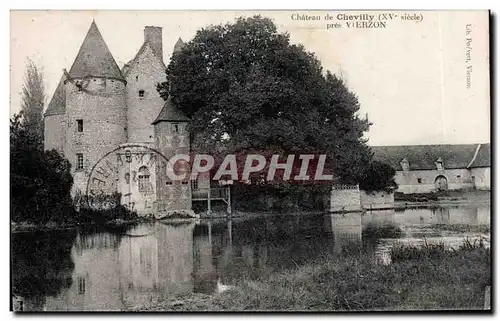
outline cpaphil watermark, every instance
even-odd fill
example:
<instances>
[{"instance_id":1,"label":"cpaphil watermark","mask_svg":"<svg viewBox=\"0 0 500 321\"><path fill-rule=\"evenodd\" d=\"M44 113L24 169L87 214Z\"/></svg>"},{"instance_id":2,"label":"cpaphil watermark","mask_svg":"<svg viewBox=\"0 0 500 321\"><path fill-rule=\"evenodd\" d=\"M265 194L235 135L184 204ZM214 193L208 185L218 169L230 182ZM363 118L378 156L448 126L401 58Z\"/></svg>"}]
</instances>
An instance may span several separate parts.
<instances>
[{"instance_id":1,"label":"cpaphil watermark","mask_svg":"<svg viewBox=\"0 0 500 321\"><path fill-rule=\"evenodd\" d=\"M172 154L168 157L157 150L147 146L135 144L126 144L107 153L92 167L87 181L86 192L87 203L90 208L97 210L105 210L113 208L121 204L132 210L139 199L142 207L150 206L159 199L171 197L172 189L178 188L180 196L187 193L186 188L199 179L214 181L221 183L229 181L250 184L264 184L272 182L284 182L300 184L306 183L321 184L331 182L335 176L330 172L330 168L326 154L308 154L284 155L265 153L215 155L203 154Z\"/></svg>"}]
</instances>

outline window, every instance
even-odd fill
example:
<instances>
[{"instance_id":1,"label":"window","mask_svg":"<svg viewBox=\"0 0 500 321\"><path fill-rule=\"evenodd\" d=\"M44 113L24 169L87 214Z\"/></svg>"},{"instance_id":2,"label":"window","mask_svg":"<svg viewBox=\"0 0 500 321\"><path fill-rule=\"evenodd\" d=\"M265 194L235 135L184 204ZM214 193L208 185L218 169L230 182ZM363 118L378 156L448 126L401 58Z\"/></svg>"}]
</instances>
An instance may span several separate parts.
<instances>
[{"instance_id":1,"label":"window","mask_svg":"<svg viewBox=\"0 0 500 321\"><path fill-rule=\"evenodd\" d=\"M195 180L191 180L191 187L193 190L197 190L198 188L198 181L196 178Z\"/></svg>"},{"instance_id":2,"label":"window","mask_svg":"<svg viewBox=\"0 0 500 321\"><path fill-rule=\"evenodd\" d=\"M168 185L172 185L172 182L170 181L168 181L165 183L168 187Z\"/></svg>"},{"instance_id":3,"label":"window","mask_svg":"<svg viewBox=\"0 0 500 321\"><path fill-rule=\"evenodd\" d=\"M139 90L139 97L142 98L144 97L145 93L145 91L143 90Z\"/></svg>"},{"instance_id":4,"label":"window","mask_svg":"<svg viewBox=\"0 0 500 321\"><path fill-rule=\"evenodd\" d=\"M138 184L139 192L144 193L148 192L149 182L150 175L149 170L146 166L143 166L139 168L138 175Z\"/></svg>"},{"instance_id":5,"label":"window","mask_svg":"<svg viewBox=\"0 0 500 321\"><path fill-rule=\"evenodd\" d=\"M77 158L77 164L76 169L79 170L83 170L84 166L84 160L83 155L82 153L78 153L76 154Z\"/></svg>"},{"instance_id":6,"label":"window","mask_svg":"<svg viewBox=\"0 0 500 321\"><path fill-rule=\"evenodd\" d=\"M78 277L77 281L78 285L78 294L81 295L85 294L85 292L86 282L84 277Z\"/></svg>"},{"instance_id":7,"label":"window","mask_svg":"<svg viewBox=\"0 0 500 321\"><path fill-rule=\"evenodd\" d=\"M171 124L173 125L173 132L175 133L179 133L179 125L180 124L176 123Z\"/></svg>"},{"instance_id":8,"label":"window","mask_svg":"<svg viewBox=\"0 0 500 321\"><path fill-rule=\"evenodd\" d=\"M75 84L76 88L77 86L77 91L80 92L84 91L83 90L83 84L79 81L78 80Z\"/></svg>"},{"instance_id":9,"label":"window","mask_svg":"<svg viewBox=\"0 0 500 321\"><path fill-rule=\"evenodd\" d=\"M422 178L417 178L417 181L419 184L422 183Z\"/></svg>"},{"instance_id":10,"label":"window","mask_svg":"<svg viewBox=\"0 0 500 321\"><path fill-rule=\"evenodd\" d=\"M461 175L457 175L457 178L461 178Z\"/></svg>"},{"instance_id":11,"label":"window","mask_svg":"<svg viewBox=\"0 0 500 321\"><path fill-rule=\"evenodd\" d=\"M182 181L182 185L186 185L189 183L186 181Z\"/></svg>"},{"instance_id":12,"label":"window","mask_svg":"<svg viewBox=\"0 0 500 321\"><path fill-rule=\"evenodd\" d=\"M83 120L81 119L77 119L77 131L79 132L83 132Z\"/></svg>"},{"instance_id":13,"label":"window","mask_svg":"<svg viewBox=\"0 0 500 321\"><path fill-rule=\"evenodd\" d=\"M139 80L139 76L136 76L135 79L137 82Z\"/></svg>"}]
</instances>

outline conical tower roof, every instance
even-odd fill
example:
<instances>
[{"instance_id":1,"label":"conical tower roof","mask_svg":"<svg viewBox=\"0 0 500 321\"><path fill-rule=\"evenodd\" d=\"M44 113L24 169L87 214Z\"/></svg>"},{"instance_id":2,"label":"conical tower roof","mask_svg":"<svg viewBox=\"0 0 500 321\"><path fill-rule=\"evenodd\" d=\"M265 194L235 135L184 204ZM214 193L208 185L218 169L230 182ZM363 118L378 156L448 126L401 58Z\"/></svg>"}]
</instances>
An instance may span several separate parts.
<instances>
[{"instance_id":1,"label":"conical tower roof","mask_svg":"<svg viewBox=\"0 0 500 321\"><path fill-rule=\"evenodd\" d=\"M75 60L69 72L69 77L76 78L90 76L113 78L117 79L124 80L121 72L117 64L109 50L103 38L94 21L93 21L87 34L82 44Z\"/></svg>"},{"instance_id":2,"label":"conical tower roof","mask_svg":"<svg viewBox=\"0 0 500 321\"><path fill-rule=\"evenodd\" d=\"M64 82L66 79L65 75L63 74L51 100L45 112L45 116L64 114L66 111L66 94L65 89Z\"/></svg>"},{"instance_id":3,"label":"conical tower roof","mask_svg":"<svg viewBox=\"0 0 500 321\"><path fill-rule=\"evenodd\" d=\"M157 118L153 121L153 125L157 123L162 121L181 122L188 122L189 118L186 116L184 114L173 102L170 97L169 97L164 105Z\"/></svg>"},{"instance_id":4,"label":"conical tower roof","mask_svg":"<svg viewBox=\"0 0 500 321\"><path fill-rule=\"evenodd\" d=\"M179 52L184 48L185 44L182 40L183 39L179 38L174 46L173 52L175 53Z\"/></svg>"}]
</instances>

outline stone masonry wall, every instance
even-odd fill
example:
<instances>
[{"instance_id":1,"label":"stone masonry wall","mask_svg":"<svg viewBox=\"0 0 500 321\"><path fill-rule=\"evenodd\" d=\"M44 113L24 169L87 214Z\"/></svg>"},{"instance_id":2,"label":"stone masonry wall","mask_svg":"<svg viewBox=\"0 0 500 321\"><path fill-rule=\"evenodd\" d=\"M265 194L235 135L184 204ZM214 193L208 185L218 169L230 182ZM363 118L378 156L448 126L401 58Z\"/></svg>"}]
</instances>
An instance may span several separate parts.
<instances>
[{"instance_id":1,"label":"stone masonry wall","mask_svg":"<svg viewBox=\"0 0 500 321\"><path fill-rule=\"evenodd\" d=\"M361 211L360 191L358 186L344 185L334 185L332 188L330 200L330 212L355 211Z\"/></svg>"},{"instance_id":2,"label":"stone masonry wall","mask_svg":"<svg viewBox=\"0 0 500 321\"><path fill-rule=\"evenodd\" d=\"M466 188L472 188L474 185L471 179L471 175L469 169L446 169L441 171L435 170L414 170L406 172L402 171L396 171L395 180L398 185L398 192L409 193L427 193L436 190L435 183L436 178L441 175L447 178L448 189L452 190Z\"/></svg>"},{"instance_id":3,"label":"stone masonry wall","mask_svg":"<svg viewBox=\"0 0 500 321\"><path fill-rule=\"evenodd\" d=\"M66 131L66 117L65 113L60 115L51 115L44 118L44 150L50 150L54 149L63 154L65 144L66 136L65 129Z\"/></svg>"},{"instance_id":4,"label":"stone masonry wall","mask_svg":"<svg viewBox=\"0 0 500 321\"><path fill-rule=\"evenodd\" d=\"M135 143L149 143L154 141L154 129L152 123L156 118L160 112L165 102L160 96L156 89L157 84L166 80L164 66L158 57L154 54L148 44L139 56L129 70L126 77L127 83L127 104L128 108L127 115L128 142ZM144 90L144 97L139 97L139 90Z\"/></svg>"}]
</instances>

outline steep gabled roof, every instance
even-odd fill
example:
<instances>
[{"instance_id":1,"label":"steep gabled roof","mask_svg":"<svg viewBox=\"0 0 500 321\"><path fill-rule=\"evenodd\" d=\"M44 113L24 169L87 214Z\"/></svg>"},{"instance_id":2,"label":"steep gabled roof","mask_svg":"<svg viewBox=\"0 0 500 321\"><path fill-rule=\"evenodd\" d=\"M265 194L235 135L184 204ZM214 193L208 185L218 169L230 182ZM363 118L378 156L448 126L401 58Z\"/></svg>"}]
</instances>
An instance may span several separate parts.
<instances>
[{"instance_id":1,"label":"steep gabled roof","mask_svg":"<svg viewBox=\"0 0 500 321\"><path fill-rule=\"evenodd\" d=\"M173 102L170 97L169 97L164 105L157 118L153 121L153 125L159 122L163 121L184 122L188 122L189 118L183 114L183 113Z\"/></svg>"},{"instance_id":2,"label":"steep gabled roof","mask_svg":"<svg viewBox=\"0 0 500 321\"><path fill-rule=\"evenodd\" d=\"M462 168L467 168L473 158L477 148L478 144L464 144L462 145L418 145L396 146L373 146L371 148L374 153L374 159L388 164L397 170L402 170L400 162L405 158L407 159L411 170L429 170L436 169L436 162L440 157L443 161L445 169Z\"/></svg>"},{"instance_id":3,"label":"steep gabled roof","mask_svg":"<svg viewBox=\"0 0 500 321\"><path fill-rule=\"evenodd\" d=\"M490 145L489 143L487 144L481 144L479 148L479 150L475 158L470 166L471 168L478 167L490 167L491 165L491 152Z\"/></svg>"},{"instance_id":4,"label":"steep gabled roof","mask_svg":"<svg viewBox=\"0 0 500 321\"><path fill-rule=\"evenodd\" d=\"M121 72L117 64L109 50L103 38L94 21L93 21L85 38L82 44L75 60L69 72L70 77L75 78L90 76L106 77L124 80Z\"/></svg>"},{"instance_id":5,"label":"steep gabled roof","mask_svg":"<svg viewBox=\"0 0 500 321\"><path fill-rule=\"evenodd\" d=\"M147 47L149 47L153 53L160 61L164 69L166 69L166 67L163 61L163 58L159 56L159 54L152 48L154 47L150 45L148 41L145 41L140 48L132 60L126 63L122 69L122 74L123 72L124 77L126 77L128 73L132 68L135 64L138 59L143 53Z\"/></svg>"},{"instance_id":6,"label":"steep gabled roof","mask_svg":"<svg viewBox=\"0 0 500 321\"><path fill-rule=\"evenodd\" d=\"M63 74L56 89L48 106L46 110L44 115L47 116L54 115L65 114L66 110L66 95L64 82L66 79L65 75Z\"/></svg>"}]
</instances>

